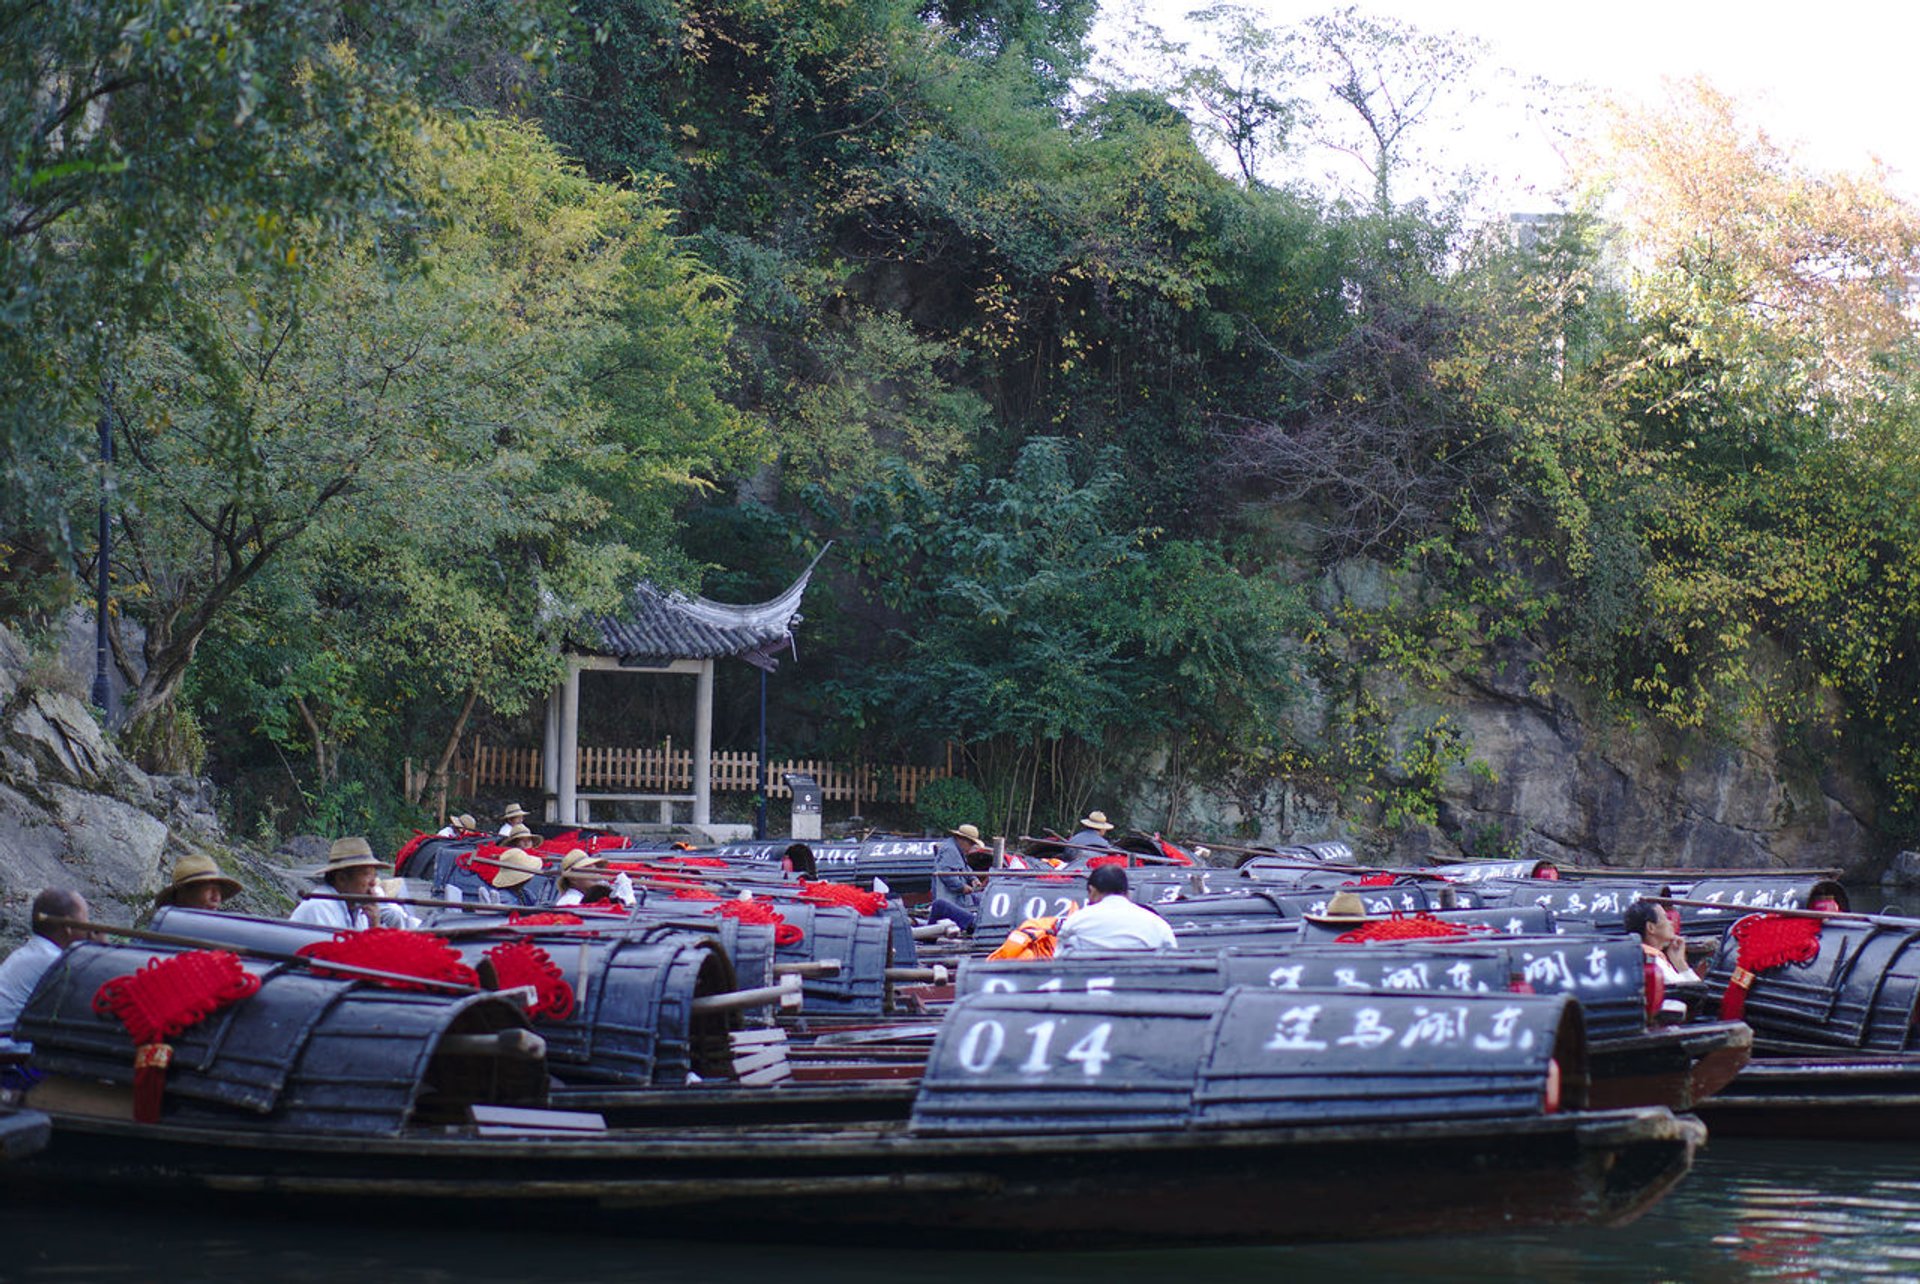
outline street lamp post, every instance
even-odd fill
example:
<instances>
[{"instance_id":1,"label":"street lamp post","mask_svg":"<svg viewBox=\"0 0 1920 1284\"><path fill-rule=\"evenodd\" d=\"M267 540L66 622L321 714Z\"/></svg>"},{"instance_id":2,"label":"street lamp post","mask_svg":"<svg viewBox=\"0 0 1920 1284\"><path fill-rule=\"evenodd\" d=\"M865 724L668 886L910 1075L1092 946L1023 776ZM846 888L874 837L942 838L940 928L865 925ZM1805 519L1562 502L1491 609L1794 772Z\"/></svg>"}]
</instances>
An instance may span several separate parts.
<instances>
[{"instance_id":1,"label":"street lamp post","mask_svg":"<svg viewBox=\"0 0 1920 1284\"><path fill-rule=\"evenodd\" d=\"M102 395L102 408L98 424L100 468L98 499L98 546L95 643L96 661L91 693L91 702L104 712L108 709L112 694L108 668L109 654L108 616L110 584L110 541L109 474L113 456L111 409L111 385Z\"/></svg>"},{"instance_id":2,"label":"street lamp post","mask_svg":"<svg viewBox=\"0 0 1920 1284\"><path fill-rule=\"evenodd\" d=\"M760 673L759 736L759 775L755 822L755 840L764 840L767 836L767 819L769 776L767 726L767 706L768 670L762 666Z\"/></svg>"}]
</instances>

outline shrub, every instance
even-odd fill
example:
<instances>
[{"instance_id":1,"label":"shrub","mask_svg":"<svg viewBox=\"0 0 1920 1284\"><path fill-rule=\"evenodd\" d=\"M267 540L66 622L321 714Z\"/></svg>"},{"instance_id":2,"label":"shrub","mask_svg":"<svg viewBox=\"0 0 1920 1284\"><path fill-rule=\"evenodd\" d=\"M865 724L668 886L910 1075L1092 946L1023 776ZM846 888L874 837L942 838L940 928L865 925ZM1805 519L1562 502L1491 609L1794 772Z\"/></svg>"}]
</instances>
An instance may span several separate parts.
<instances>
[{"instance_id":1,"label":"shrub","mask_svg":"<svg viewBox=\"0 0 1920 1284\"><path fill-rule=\"evenodd\" d=\"M199 723L192 711L176 703L159 705L128 724L119 737L122 750L144 771L155 774L199 775L206 759L207 744Z\"/></svg>"},{"instance_id":2,"label":"shrub","mask_svg":"<svg viewBox=\"0 0 1920 1284\"><path fill-rule=\"evenodd\" d=\"M943 777L931 781L918 792L915 807L926 829L945 832L963 823L981 823L988 810L988 802L982 791L969 781L956 777Z\"/></svg>"}]
</instances>

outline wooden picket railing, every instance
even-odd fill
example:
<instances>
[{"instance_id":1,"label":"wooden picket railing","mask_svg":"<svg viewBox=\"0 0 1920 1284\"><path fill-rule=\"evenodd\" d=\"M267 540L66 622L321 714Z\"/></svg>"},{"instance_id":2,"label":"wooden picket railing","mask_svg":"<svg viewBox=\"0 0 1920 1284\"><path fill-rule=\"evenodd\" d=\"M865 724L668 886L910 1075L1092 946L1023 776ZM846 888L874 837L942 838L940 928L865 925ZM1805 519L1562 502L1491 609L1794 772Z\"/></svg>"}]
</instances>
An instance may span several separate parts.
<instances>
[{"instance_id":1,"label":"wooden picket railing","mask_svg":"<svg viewBox=\"0 0 1920 1284\"><path fill-rule=\"evenodd\" d=\"M791 796L783 776L789 772L810 774L820 784L824 800L859 803L881 799L913 804L926 783L952 774L946 766L856 763L790 759L772 761L768 793L771 799ZM582 793L690 793L693 787L693 755L690 749L675 749L671 737L659 748L582 746L579 751L578 786ZM475 744L470 751L463 771L469 796L486 787L543 788L542 750ZM719 751L710 755L713 792L755 792L759 786L759 759L756 753Z\"/></svg>"},{"instance_id":2,"label":"wooden picket railing","mask_svg":"<svg viewBox=\"0 0 1920 1284\"><path fill-rule=\"evenodd\" d=\"M476 743L470 751L464 772L467 782L466 792L470 797L482 785L498 785L539 790L544 786L542 755L541 749L482 745Z\"/></svg>"}]
</instances>

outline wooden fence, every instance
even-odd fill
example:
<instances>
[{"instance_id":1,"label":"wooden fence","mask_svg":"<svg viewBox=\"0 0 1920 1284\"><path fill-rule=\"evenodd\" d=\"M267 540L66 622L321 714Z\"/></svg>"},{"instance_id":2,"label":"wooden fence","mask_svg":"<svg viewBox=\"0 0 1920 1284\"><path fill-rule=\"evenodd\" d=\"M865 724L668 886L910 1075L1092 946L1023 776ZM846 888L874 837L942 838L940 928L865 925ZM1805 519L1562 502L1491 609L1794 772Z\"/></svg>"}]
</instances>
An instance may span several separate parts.
<instances>
[{"instance_id":1,"label":"wooden fence","mask_svg":"<svg viewBox=\"0 0 1920 1284\"><path fill-rule=\"evenodd\" d=\"M791 796L783 776L789 772L809 774L820 783L824 800L859 803L880 800L913 804L926 783L952 774L946 766L856 763L790 759L772 761L768 793L771 799ZM690 749L676 749L670 737L662 746L643 748L584 746L579 749L578 788L582 793L690 793L693 788L693 755ZM468 796L488 786L540 790L544 784L542 750L475 744L470 751L463 772ZM712 791L754 793L759 787L759 759L756 753L721 751L710 755Z\"/></svg>"}]
</instances>

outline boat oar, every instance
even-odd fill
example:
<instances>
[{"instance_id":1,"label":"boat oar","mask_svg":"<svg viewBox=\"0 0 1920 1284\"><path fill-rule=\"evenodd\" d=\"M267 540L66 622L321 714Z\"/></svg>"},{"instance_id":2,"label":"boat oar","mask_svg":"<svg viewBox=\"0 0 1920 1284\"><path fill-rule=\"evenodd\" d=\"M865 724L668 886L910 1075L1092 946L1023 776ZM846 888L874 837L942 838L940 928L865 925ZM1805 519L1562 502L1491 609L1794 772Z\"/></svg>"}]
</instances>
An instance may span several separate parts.
<instances>
[{"instance_id":1,"label":"boat oar","mask_svg":"<svg viewBox=\"0 0 1920 1284\"><path fill-rule=\"evenodd\" d=\"M1558 866L1562 874L1570 873L1585 878L1660 878L1681 881L1699 881L1702 876L1715 877L1725 872L1702 869L1650 868ZM1769 880L1785 878L1805 878L1823 881L1838 881L1842 872L1835 869L1772 869L1764 871L1763 877ZM1745 871L1738 871L1735 876L1745 875Z\"/></svg>"},{"instance_id":2,"label":"boat oar","mask_svg":"<svg viewBox=\"0 0 1920 1284\"><path fill-rule=\"evenodd\" d=\"M1024 844L1044 844L1097 855L1120 856L1150 864L1187 867L1185 863L1163 855L1138 852L1122 848L1073 843L1064 839L1052 838L1038 838L1024 835L1014 841Z\"/></svg>"},{"instance_id":3,"label":"boat oar","mask_svg":"<svg viewBox=\"0 0 1920 1284\"><path fill-rule=\"evenodd\" d=\"M884 976L888 981L904 983L919 983L944 984L953 979L953 973L945 965L935 964L927 967L891 967L884 970Z\"/></svg>"},{"instance_id":4,"label":"boat oar","mask_svg":"<svg viewBox=\"0 0 1920 1284\"><path fill-rule=\"evenodd\" d=\"M72 929L85 933L97 933L121 936L150 943L178 946L185 948L219 950L254 959L347 973L357 977L433 987L455 993L487 993L481 987L313 958L293 953L156 931L53 916L37 918L36 923Z\"/></svg>"},{"instance_id":5,"label":"boat oar","mask_svg":"<svg viewBox=\"0 0 1920 1284\"><path fill-rule=\"evenodd\" d=\"M664 868L648 860L637 858L628 863L648 865L652 875L662 879L694 882L781 881L777 868L761 866L730 866L724 869L710 867ZM468 858L468 866L480 865L493 868L517 870L522 867L475 855ZM649 875L613 868L609 865L589 867L609 876L624 872L636 883ZM542 856L541 875L552 876L558 873L563 860ZM603 854L603 860L611 861L618 858L614 853Z\"/></svg>"},{"instance_id":6,"label":"boat oar","mask_svg":"<svg viewBox=\"0 0 1920 1284\"><path fill-rule=\"evenodd\" d=\"M1665 896L1645 896L1641 899L1684 908L1702 908L1744 915L1773 914L1824 919L1848 920L1888 926L1920 927L1920 920L1913 917L1869 914L1851 911L1830 911L1788 907L1761 907L1732 905L1722 902Z\"/></svg>"},{"instance_id":7,"label":"boat oar","mask_svg":"<svg viewBox=\"0 0 1920 1284\"><path fill-rule=\"evenodd\" d=\"M630 883L637 887L667 891L673 891L693 885L706 884L720 884L733 887L739 882L753 880L736 880L729 874L710 871L689 875L684 879L675 871L660 870L654 875L627 873ZM757 883L745 889L769 899L781 898L796 899L804 895L797 889L774 883ZM519 867L486 858L475 857L469 863L473 865L501 869L518 869ZM542 871L549 874L556 872L558 866Z\"/></svg>"},{"instance_id":8,"label":"boat oar","mask_svg":"<svg viewBox=\"0 0 1920 1284\"><path fill-rule=\"evenodd\" d=\"M782 977L779 984L694 998L690 1005L691 1012L696 1015L742 1010L776 1003L783 1009L802 1007L802 979L796 975Z\"/></svg>"},{"instance_id":9,"label":"boat oar","mask_svg":"<svg viewBox=\"0 0 1920 1284\"><path fill-rule=\"evenodd\" d=\"M535 912L546 907L504 902L496 903L463 900L457 901L444 899L392 897L375 894L354 894L316 891L307 893L304 899L329 900L365 905L386 904L414 908L451 909L466 912L499 912L516 910L527 912Z\"/></svg>"},{"instance_id":10,"label":"boat oar","mask_svg":"<svg viewBox=\"0 0 1920 1284\"><path fill-rule=\"evenodd\" d=\"M773 965L773 973L776 977L797 976L804 978L820 978L837 976L843 966L838 958L812 961L777 963Z\"/></svg>"}]
</instances>

